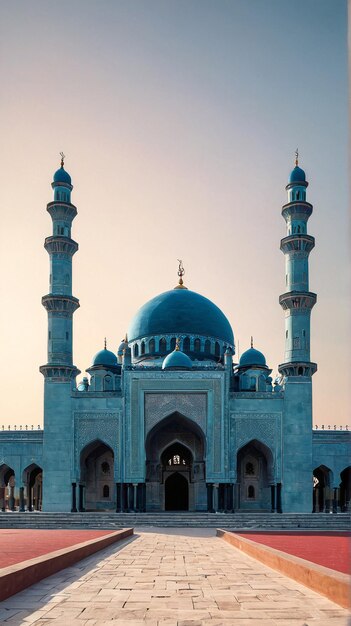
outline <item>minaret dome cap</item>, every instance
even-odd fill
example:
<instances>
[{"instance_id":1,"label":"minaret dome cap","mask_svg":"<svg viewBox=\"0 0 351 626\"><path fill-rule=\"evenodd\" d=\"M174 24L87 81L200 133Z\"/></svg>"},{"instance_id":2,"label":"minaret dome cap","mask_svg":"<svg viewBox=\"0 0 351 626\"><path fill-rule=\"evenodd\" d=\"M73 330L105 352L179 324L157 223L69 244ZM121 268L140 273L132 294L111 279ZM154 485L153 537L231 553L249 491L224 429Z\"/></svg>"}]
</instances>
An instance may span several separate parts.
<instances>
[{"instance_id":1,"label":"minaret dome cap","mask_svg":"<svg viewBox=\"0 0 351 626\"><path fill-rule=\"evenodd\" d=\"M306 175L303 169L298 166L295 166L293 170L291 172L289 179L289 183L305 183L306 181Z\"/></svg>"},{"instance_id":2,"label":"minaret dome cap","mask_svg":"<svg viewBox=\"0 0 351 626\"><path fill-rule=\"evenodd\" d=\"M65 183L69 185L71 185L71 178L69 174L65 170L63 166L61 166L55 173L53 178L53 182L56 183Z\"/></svg>"}]
</instances>

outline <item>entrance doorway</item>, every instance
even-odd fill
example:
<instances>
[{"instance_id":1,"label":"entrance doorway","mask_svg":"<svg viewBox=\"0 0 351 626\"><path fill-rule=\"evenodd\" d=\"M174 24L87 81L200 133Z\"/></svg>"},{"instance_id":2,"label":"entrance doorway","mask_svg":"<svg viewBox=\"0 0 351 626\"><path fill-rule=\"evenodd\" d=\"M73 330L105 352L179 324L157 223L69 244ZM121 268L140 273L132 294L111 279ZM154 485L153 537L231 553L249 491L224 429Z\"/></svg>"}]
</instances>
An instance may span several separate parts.
<instances>
[{"instance_id":1,"label":"entrance doorway","mask_svg":"<svg viewBox=\"0 0 351 626\"><path fill-rule=\"evenodd\" d=\"M175 472L166 479L165 484L165 511L184 511L189 510L189 490L188 481L185 476L177 472Z\"/></svg>"}]
</instances>

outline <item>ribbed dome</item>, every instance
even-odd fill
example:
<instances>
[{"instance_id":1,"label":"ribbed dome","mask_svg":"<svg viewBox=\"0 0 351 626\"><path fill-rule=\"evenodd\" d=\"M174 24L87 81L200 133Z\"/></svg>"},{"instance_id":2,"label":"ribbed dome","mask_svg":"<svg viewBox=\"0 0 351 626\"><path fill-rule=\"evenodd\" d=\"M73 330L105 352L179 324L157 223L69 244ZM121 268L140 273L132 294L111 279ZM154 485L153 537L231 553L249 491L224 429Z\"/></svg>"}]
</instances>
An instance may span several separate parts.
<instances>
[{"instance_id":1,"label":"ribbed dome","mask_svg":"<svg viewBox=\"0 0 351 626\"><path fill-rule=\"evenodd\" d=\"M304 182L306 181L306 175L304 171L300 167L296 166L295 167L292 171L289 178L289 183L293 183Z\"/></svg>"},{"instance_id":2,"label":"ribbed dome","mask_svg":"<svg viewBox=\"0 0 351 626\"><path fill-rule=\"evenodd\" d=\"M217 306L206 298L195 292L185 289L174 289L156 296L141 307L134 317L128 330L129 343L140 338L157 335L170 334L181 335L186 334L210 337L224 341L234 347L234 338L232 329L227 318Z\"/></svg>"},{"instance_id":3,"label":"ribbed dome","mask_svg":"<svg viewBox=\"0 0 351 626\"><path fill-rule=\"evenodd\" d=\"M109 367L110 366L117 366L117 359L116 355L112 352L106 349L104 349L95 354L92 361L92 366L97 366L97 365Z\"/></svg>"},{"instance_id":4,"label":"ribbed dome","mask_svg":"<svg viewBox=\"0 0 351 626\"><path fill-rule=\"evenodd\" d=\"M71 178L69 174L65 171L63 167L62 167L56 171L53 179L55 183L62 182L60 183L65 183L71 185Z\"/></svg>"},{"instance_id":5,"label":"ribbed dome","mask_svg":"<svg viewBox=\"0 0 351 626\"><path fill-rule=\"evenodd\" d=\"M258 367L266 366L266 360L263 354L259 351L254 348L250 348L242 354L239 363L239 367L248 366L260 366Z\"/></svg>"},{"instance_id":6,"label":"ribbed dome","mask_svg":"<svg viewBox=\"0 0 351 626\"><path fill-rule=\"evenodd\" d=\"M182 369L186 370L192 368L192 362L190 358L186 354L181 351L176 349L169 354L167 356L164 360L162 366L162 370L169 369Z\"/></svg>"}]
</instances>

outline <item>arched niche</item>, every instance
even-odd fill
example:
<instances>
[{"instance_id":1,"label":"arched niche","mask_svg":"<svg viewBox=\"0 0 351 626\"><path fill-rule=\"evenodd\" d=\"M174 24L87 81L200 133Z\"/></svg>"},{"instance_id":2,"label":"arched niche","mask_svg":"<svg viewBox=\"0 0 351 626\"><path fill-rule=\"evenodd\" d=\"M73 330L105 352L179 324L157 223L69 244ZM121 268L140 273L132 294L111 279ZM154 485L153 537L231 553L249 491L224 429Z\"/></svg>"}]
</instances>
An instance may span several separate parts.
<instances>
[{"instance_id":1,"label":"arched niche","mask_svg":"<svg viewBox=\"0 0 351 626\"><path fill-rule=\"evenodd\" d=\"M91 442L83 448L80 454L80 503L79 508L92 511L109 510L114 510L116 502L115 497L114 470L114 453L111 447L101 440L98 439Z\"/></svg>"},{"instance_id":2,"label":"arched niche","mask_svg":"<svg viewBox=\"0 0 351 626\"><path fill-rule=\"evenodd\" d=\"M269 447L259 440L253 439L240 448L237 454L237 479L240 486L240 508L244 510L270 510L271 506L271 486L274 482L274 461L272 452Z\"/></svg>"},{"instance_id":3,"label":"arched niche","mask_svg":"<svg viewBox=\"0 0 351 626\"><path fill-rule=\"evenodd\" d=\"M26 495L26 503L28 511L38 510L42 510L42 505L43 471L41 467L35 463L32 463L23 470L22 477L23 484L25 485Z\"/></svg>"}]
</instances>

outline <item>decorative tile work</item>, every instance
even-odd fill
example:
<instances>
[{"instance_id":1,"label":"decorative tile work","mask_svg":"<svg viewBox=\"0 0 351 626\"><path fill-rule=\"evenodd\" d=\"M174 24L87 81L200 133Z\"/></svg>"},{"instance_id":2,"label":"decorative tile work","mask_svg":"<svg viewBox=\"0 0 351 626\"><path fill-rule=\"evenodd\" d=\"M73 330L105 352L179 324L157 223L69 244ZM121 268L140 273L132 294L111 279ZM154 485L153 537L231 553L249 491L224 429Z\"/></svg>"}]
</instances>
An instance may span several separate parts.
<instances>
[{"instance_id":1,"label":"decorative tile work","mask_svg":"<svg viewBox=\"0 0 351 626\"><path fill-rule=\"evenodd\" d=\"M207 398L207 393L145 393L145 432L146 434L161 420L175 412L178 412L194 421L206 432Z\"/></svg>"}]
</instances>

